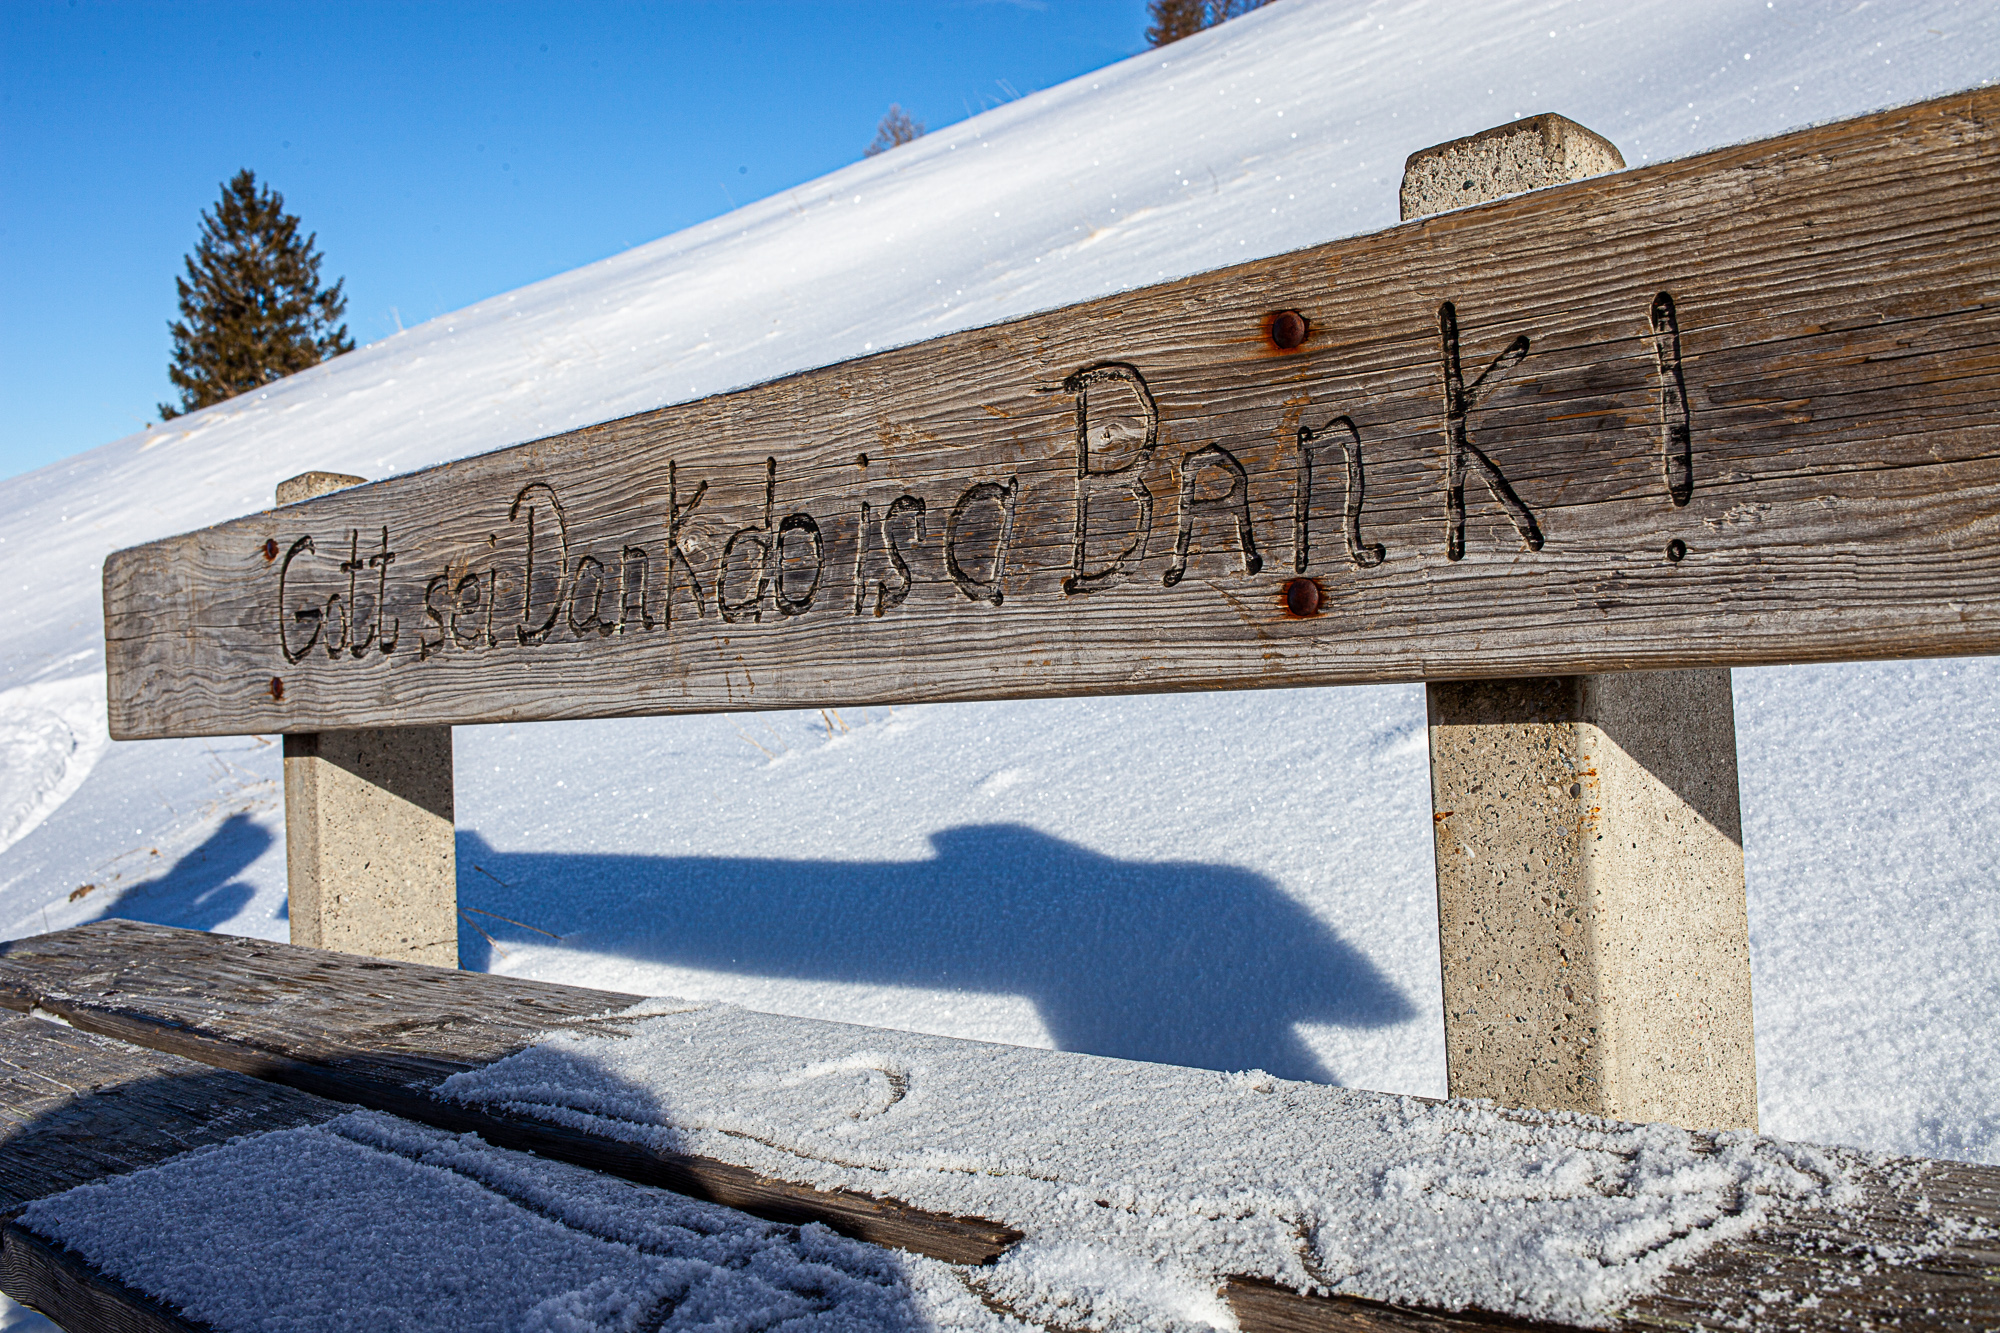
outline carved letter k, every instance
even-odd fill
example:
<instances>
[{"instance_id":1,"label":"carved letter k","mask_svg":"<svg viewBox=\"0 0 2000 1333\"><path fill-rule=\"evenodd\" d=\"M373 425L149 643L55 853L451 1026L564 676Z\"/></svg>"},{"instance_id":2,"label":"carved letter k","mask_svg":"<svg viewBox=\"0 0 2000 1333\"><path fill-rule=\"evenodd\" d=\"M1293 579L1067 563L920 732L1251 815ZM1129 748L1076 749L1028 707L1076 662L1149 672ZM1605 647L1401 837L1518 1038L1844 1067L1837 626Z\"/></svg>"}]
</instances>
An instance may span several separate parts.
<instances>
[{"instance_id":1,"label":"carved letter k","mask_svg":"<svg viewBox=\"0 0 2000 1333\"><path fill-rule=\"evenodd\" d=\"M1529 550L1540 550L1545 542L1535 519L1491 460L1471 442L1468 420L1482 386L1524 359L1530 345L1526 335L1517 336L1467 388L1462 377L1458 326L1454 304L1445 301L1438 311L1446 404L1447 465L1446 474L1448 512L1447 558L1454 561L1463 558L1465 509L1463 491L1468 467L1477 474L1496 503L1502 507Z\"/></svg>"}]
</instances>

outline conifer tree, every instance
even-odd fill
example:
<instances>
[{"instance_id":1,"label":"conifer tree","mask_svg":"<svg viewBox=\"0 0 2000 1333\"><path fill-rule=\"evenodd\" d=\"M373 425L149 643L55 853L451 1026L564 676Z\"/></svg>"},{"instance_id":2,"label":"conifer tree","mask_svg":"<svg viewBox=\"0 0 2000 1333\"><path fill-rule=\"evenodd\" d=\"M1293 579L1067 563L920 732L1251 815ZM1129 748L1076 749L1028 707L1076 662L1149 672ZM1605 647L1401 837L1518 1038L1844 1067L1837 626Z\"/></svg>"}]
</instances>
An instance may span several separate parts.
<instances>
[{"instance_id":1,"label":"conifer tree","mask_svg":"<svg viewBox=\"0 0 2000 1333\"><path fill-rule=\"evenodd\" d=\"M1268 0L1149 0L1148 13L1152 21L1145 34L1149 45L1157 48L1261 7Z\"/></svg>"},{"instance_id":2,"label":"conifer tree","mask_svg":"<svg viewBox=\"0 0 2000 1333\"><path fill-rule=\"evenodd\" d=\"M319 286L322 257L315 248L316 233L299 236L300 219L284 211L283 197L267 187L260 188L253 173L246 168L225 184L213 212L203 211L200 239L186 259L186 276L176 278L181 319L170 325L174 345L169 377L181 394L180 405L159 404L162 421L224 400L354 348L342 319L345 310L344 279L324 288Z\"/></svg>"},{"instance_id":3,"label":"conifer tree","mask_svg":"<svg viewBox=\"0 0 2000 1333\"><path fill-rule=\"evenodd\" d=\"M879 123L876 138L864 151L866 156L872 157L890 149L915 140L926 132L924 124L913 119L897 104L893 104Z\"/></svg>"}]
</instances>

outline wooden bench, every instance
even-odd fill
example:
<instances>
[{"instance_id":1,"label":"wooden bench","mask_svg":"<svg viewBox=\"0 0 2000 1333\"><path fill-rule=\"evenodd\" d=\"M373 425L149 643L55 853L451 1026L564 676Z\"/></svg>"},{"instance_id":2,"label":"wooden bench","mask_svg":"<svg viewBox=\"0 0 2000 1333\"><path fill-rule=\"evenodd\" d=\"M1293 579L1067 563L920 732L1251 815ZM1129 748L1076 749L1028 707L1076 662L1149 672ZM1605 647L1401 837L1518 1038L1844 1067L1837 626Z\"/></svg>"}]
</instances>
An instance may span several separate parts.
<instances>
[{"instance_id":1,"label":"wooden bench","mask_svg":"<svg viewBox=\"0 0 2000 1333\"><path fill-rule=\"evenodd\" d=\"M459 724L753 709L1423 680L1429 682L1451 1092L1717 1127L1754 1121L1740 859L1726 684L1675 674L1752 664L1987 653L2000 644L2000 444L1990 352L2000 204L1986 187L2000 93L1984 91L1448 212L1396 228L910 347L377 482L304 477L299 503L115 554L104 569L111 728L118 738L284 732L295 926L309 942L418 960L454 957L449 728ZM170 1019L177 988L213 983L199 949L157 938L159 965L99 1029L148 1044L179 1030L194 1057L440 1124L426 1078L521 1047L531 1028L629 1000L499 980L395 971L484 1006L443 1045L369 1047L293 1028L215 1036L207 1010ZM1005 1247L992 1225L915 1217L884 1201L768 1200L720 1163L650 1161L643 1178L905 1245ZM560 1157L549 1129L483 1117L449 1125ZM1727 745L1726 787L1686 779L1690 735ZM1683 915L1711 922L1700 931L1616 936L1617 922ZM1525 849L1522 874L1463 875L1482 851ZM1568 130L1546 118L1502 130L1569 154ZM1700 839L1736 858L1734 881L1683 850ZM1646 824L1624 863L1593 845ZM588 1164L631 1174L620 1149Z\"/></svg>"},{"instance_id":2,"label":"wooden bench","mask_svg":"<svg viewBox=\"0 0 2000 1333\"><path fill-rule=\"evenodd\" d=\"M0 1213L12 1220L26 1205L77 1184L131 1172L239 1134L321 1124L358 1106L734 1207L784 1223L810 1222L959 1265L970 1281L1023 1238L1020 1228L778 1178L745 1164L769 1159L749 1137L714 1137L734 1159L665 1152L515 1107L455 1099L438 1088L447 1077L493 1068L547 1030L630 1032L639 1020L616 1016L640 998L110 920L0 946L0 1006L62 1020L0 1022ZM1613 1329L1685 1327L1962 1329L1993 1326L2000 1308L2000 1168L1833 1153L1857 1188L1842 1204L1777 1205L1756 1233L1721 1239L1671 1270L1646 1294L1594 1322ZM1245 1330L1520 1327L1509 1313L1300 1294L1266 1275L1224 1275L1224 1298ZM5 1288L18 1299L52 1312L71 1329L187 1326L116 1319L106 1309L149 1311L161 1303L17 1222L6 1231ZM935 1072L953 1047L1033 1078L1037 1062L1064 1061L1064 1079L1125 1079L1154 1088L1222 1083L1225 1076L1091 1057L963 1043L804 1020L741 1015L782 1051L805 1031L851 1042L880 1062L921 1046ZM1633 1128L1557 1114L1458 1120L1450 1138L1611 1142ZM1409 1117L1412 1098L1293 1084L1302 1100L1286 1113L1310 1124L1328 1102L1353 1121ZM941 1081L925 1114L948 1121L958 1115ZM734 1094L749 1106L759 1097L757 1071L744 1068ZM214 1281L240 1280L230 1254L212 1259ZM812 1148L784 1142L803 1175ZM1521 1215L1524 1236L1545 1224Z\"/></svg>"}]
</instances>

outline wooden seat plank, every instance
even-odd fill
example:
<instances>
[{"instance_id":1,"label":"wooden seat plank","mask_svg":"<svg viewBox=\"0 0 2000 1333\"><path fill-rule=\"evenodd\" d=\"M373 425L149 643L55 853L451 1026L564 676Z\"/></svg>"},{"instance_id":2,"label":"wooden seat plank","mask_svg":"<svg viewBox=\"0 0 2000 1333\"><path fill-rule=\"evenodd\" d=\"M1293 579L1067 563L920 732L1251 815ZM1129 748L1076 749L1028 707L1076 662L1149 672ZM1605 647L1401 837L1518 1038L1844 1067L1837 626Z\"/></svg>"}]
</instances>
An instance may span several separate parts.
<instances>
[{"instance_id":1,"label":"wooden seat plank","mask_svg":"<svg viewBox=\"0 0 2000 1333\"><path fill-rule=\"evenodd\" d=\"M240 1134L320 1123L352 1108L267 1081L52 1022L9 1015L0 1017L0 1219L10 1219L36 1199L98 1179L148 1167L193 1148L220 1143Z\"/></svg>"},{"instance_id":2,"label":"wooden seat plank","mask_svg":"<svg viewBox=\"0 0 2000 1333\"><path fill-rule=\"evenodd\" d=\"M80 1185L158 1165L191 1149L223 1143L239 1135L323 1123L353 1109L292 1088L41 1019L0 1015L0 1221L0 1288L17 1301L45 1313L72 1333L198 1333L206 1327L102 1273L83 1255L23 1227L14 1220L27 1204Z\"/></svg>"},{"instance_id":3,"label":"wooden seat plank","mask_svg":"<svg viewBox=\"0 0 2000 1333\"><path fill-rule=\"evenodd\" d=\"M2000 1327L2000 1168L1964 1163L1898 1159L1862 1171L1863 1201L1844 1209L1801 1209L1782 1215L1745 1241L1723 1242L1621 1311L1616 1327L1629 1330L1748 1329L1803 1333L1837 1330L1854 1333L1890 1327L1968 1333ZM1445 1333L1495 1325L1496 1320L1454 1312L1409 1309L1351 1297L1304 1296L1258 1279L1234 1278L1225 1293L1245 1333L1320 1333L1331 1328L1363 1333ZM1518 1328L1548 1327L1518 1320Z\"/></svg>"},{"instance_id":4,"label":"wooden seat plank","mask_svg":"<svg viewBox=\"0 0 2000 1333\"><path fill-rule=\"evenodd\" d=\"M189 1318L104 1274L80 1254L11 1222L0 1233L0 1286L15 1300L48 1316L69 1333L215 1333L209 1324Z\"/></svg>"},{"instance_id":5,"label":"wooden seat plank","mask_svg":"<svg viewBox=\"0 0 2000 1333\"><path fill-rule=\"evenodd\" d=\"M542 1028L581 1023L616 1030L610 1010L633 997L514 979L367 960L258 941L111 920L0 946L0 1006L42 1008L83 1027L327 1094L630 1178L731 1204L787 1221L813 1217L853 1234L960 1262L983 1263L1019 1235L973 1219L957 1219L761 1177L724 1161L677 1159L559 1127L438 1101L428 1093L444 1076L516 1053ZM1719 1242L1622 1313L1616 1327L1642 1329L1725 1321L1763 1329L1859 1328L1891 1322L1910 1329L1957 1330L2000 1325L2000 1168L1890 1158L1862 1172L1864 1204L1847 1210L1785 1213L1745 1240ZM1518 1325L1501 1315L1400 1309L1348 1298L1311 1297L1240 1279L1230 1289L1246 1328L1431 1328Z\"/></svg>"},{"instance_id":6,"label":"wooden seat plank","mask_svg":"<svg viewBox=\"0 0 2000 1333\"><path fill-rule=\"evenodd\" d=\"M357 1109L297 1089L38 1018L0 1014L0 1192L0 1288L17 1301L48 1314L71 1333L205 1333L211 1326L174 1306L187 1290L184 1266L172 1299L157 1298L131 1285L130 1252L101 1254L61 1229L65 1201L57 1201L54 1228L38 1215L20 1216L27 1206L72 1188L158 1168L190 1150L224 1145L241 1136L307 1128L350 1117ZM213 1282L229 1284L251 1277L262 1260L227 1245L193 1251L182 1236L178 1252ZM385 1206L420 1215L436 1199L419 1188ZM339 1174L313 1177L311 1191L324 1198L349 1186ZM535 1190L510 1195L502 1185L498 1197L534 1210ZM308 1248L297 1255L311 1273L321 1257ZM793 1236L772 1241L779 1247L819 1244ZM422 1290L425 1273L420 1269L403 1275ZM710 1210L704 1220L718 1222L721 1210ZM762 1226L742 1216L752 1235ZM517 1235L503 1224L497 1236Z\"/></svg>"},{"instance_id":7,"label":"wooden seat plank","mask_svg":"<svg viewBox=\"0 0 2000 1333\"><path fill-rule=\"evenodd\" d=\"M539 1033L561 1026L602 1025L641 997L332 953L257 940L108 920L0 946L0 1005L22 1011L36 1006L88 1030L456 1132L476 1132L494 1145L528 1151L707 1200L780 1222L818 1221L851 1236L959 1263L988 1264L1020 1237L1015 1229L976 1219L950 1217L867 1196L774 1180L729 1163L594 1137L568 1128L435 1099L428 1091L451 1074L517 1053Z\"/></svg>"}]
</instances>

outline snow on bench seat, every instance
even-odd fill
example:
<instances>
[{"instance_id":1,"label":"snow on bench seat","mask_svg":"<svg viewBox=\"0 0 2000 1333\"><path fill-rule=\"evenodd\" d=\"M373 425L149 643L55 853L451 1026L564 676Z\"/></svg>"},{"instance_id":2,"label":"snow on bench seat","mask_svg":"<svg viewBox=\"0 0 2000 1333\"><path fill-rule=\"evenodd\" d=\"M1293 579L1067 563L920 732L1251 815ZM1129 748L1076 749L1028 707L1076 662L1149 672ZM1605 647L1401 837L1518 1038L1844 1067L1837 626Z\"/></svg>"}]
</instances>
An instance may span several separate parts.
<instances>
[{"instance_id":1,"label":"snow on bench seat","mask_svg":"<svg viewBox=\"0 0 2000 1333\"><path fill-rule=\"evenodd\" d=\"M380 960L243 938L111 920L0 945L0 1006L48 1012L88 1029L456 1132L473 1131L494 1142L672 1189L783 1222L821 1221L846 1234L957 1262L986 1263L1019 1238L1017 1231L980 1220L938 1215L858 1194L826 1192L719 1161L579 1133L553 1123L496 1115L431 1096L442 1078L522 1050L539 1034L562 1025L602 1026L642 997Z\"/></svg>"},{"instance_id":2,"label":"snow on bench seat","mask_svg":"<svg viewBox=\"0 0 2000 1333\"><path fill-rule=\"evenodd\" d=\"M1779 1200L1840 1205L1861 1197L1837 1154L1740 1133L1692 1134L1678 1128L1393 1096L1279 1079L1258 1071L1225 1073L949 1039L663 1000L635 1006L621 1035L558 1031L524 1052L444 1081L439 1094L600 1134L735 1162L761 1172L1010 1224L1026 1237L978 1279L981 1289L1030 1319L1134 1327L1228 1320L1217 1295L1231 1274L1264 1278L1295 1289L1339 1290L1399 1304L1471 1308L1574 1323L1597 1322L1718 1239L1747 1236Z\"/></svg>"},{"instance_id":3,"label":"snow on bench seat","mask_svg":"<svg viewBox=\"0 0 2000 1333\"><path fill-rule=\"evenodd\" d=\"M376 1113L356 1111L320 1125L254 1135L38 1202L23 1212L19 1225L87 1257L103 1273L218 1330L421 1329L471 1333L581 1333L746 1327L846 1330L1005 1327L940 1262L851 1240L815 1223L796 1228Z\"/></svg>"},{"instance_id":4,"label":"snow on bench seat","mask_svg":"<svg viewBox=\"0 0 2000 1333\"><path fill-rule=\"evenodd\" d=\"M1402 1097L1273 1079L970 1042L400 964L124 922L105 922L0 946L0 1002L455 1131L713 1199L730 1195L785 1221L807 1220L954 1260L948 1271L985 1317L999 1311L1056 1329L1434 1327L1533 1319L1569 1327L1993 1327L2000 1322L2000 1170L1879 1157L1758 1138Z\"/></svg>"},{"instance_id":5,"label":"snow on bench seat","mask_svg":"<svg viewBox=\"0 0 2000 1333\"><path fill-rule=\"evenodd\" d=\"M8 1017L0 1025L0 1211L10 1216L1 1275L9 1293L58 1317L68 1329L356 1330L361 1329L617 1331L781 1326L798 1330L1004 1328L943 1263L847 1239L819 1225L790 1226L440 1131L40 1020Z\"/></svg>"}]
</instances>

